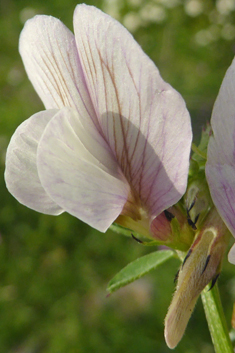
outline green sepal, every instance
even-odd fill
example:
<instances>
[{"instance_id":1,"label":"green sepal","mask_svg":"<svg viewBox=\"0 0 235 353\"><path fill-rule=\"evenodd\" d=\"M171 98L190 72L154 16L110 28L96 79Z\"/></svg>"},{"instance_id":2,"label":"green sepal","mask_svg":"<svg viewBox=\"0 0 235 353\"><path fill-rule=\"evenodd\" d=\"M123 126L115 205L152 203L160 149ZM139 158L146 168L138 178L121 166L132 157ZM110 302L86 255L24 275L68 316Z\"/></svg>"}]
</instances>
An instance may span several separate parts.
<instances>
[{"instance_id":1,"label":"green sepal","mask_svg":"<svg viewBox=\"0 0 235 353\"><path fill-rule=\"evenodd\" d=\"M147 238L141 234L128 228L126 228L118 224L114 223L108 228L112 231L118 234L120 234L128 237L132 237L138 241L141 245L152 246L164 245L166 244L160 241L151 240L148 238Z\"/></svg>"},{"instance_id":2,"label":"green sepal","mask_svg":"<svg viewBox=\"0 0 235 353\"><path fill-rule=\"evenodd\" d=\"M136 233L127 228L123 227L122 226L115 223L114 223L108 228L112 231L118 234L120 234L126 236L131 237L133 233L135 233L135 234L138 239L138 235L136 235Z\"/></svg>"}]
</instances>

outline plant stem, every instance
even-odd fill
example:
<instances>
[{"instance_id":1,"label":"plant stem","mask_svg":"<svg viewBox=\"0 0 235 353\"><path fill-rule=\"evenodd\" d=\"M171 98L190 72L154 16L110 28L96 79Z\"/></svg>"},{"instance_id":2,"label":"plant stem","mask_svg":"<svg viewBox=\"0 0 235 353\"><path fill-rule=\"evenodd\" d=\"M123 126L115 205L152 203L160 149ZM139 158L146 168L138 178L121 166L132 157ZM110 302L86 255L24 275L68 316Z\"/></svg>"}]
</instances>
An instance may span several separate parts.
<instances>
[{"instance_id":1,"label":"plant stem","mask_svg":"<svg viewBox=\"0 0 235 353\"><path fill-rule=\"evenodd\" d=\"M214 347L216 353L234 353L233 349L232 344L230 339L227 325L223 310L217 285L215 285L213 289L209 290L209 284L201 294L202 301L212 340Z\"/></svg>"}]
</instances>

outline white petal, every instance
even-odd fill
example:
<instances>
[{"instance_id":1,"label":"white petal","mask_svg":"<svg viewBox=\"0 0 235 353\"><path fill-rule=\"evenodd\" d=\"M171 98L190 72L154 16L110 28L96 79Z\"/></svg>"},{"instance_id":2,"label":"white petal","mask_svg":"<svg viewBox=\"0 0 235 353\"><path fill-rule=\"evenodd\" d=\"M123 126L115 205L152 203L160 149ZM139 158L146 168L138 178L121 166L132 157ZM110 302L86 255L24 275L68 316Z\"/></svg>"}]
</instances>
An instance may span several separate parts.
<instances>
[{"instance_id":1,"label":"white petal","mask_svg":"<svg viewBox=\"0 0 235 353\"><path fill-rule=\"evenodd\" d=\"M155 216L179 200L186 188L188 171L189 157L192 135L189 115L182 98L172 87L163 81L154 63L145 55L140 47L126 29L113 19L94 7L83 5L78 5L75 10L74 21L74 28L76 41L87 84L99 122L101 132L110 146L134 192L139 196L144 206Z\"/></svg>"},{"instance_id":2,"label":"white petal","mask_svg":"<svg viewBox=\"0 0 235 353\"><path fill-rule=\"evenodd\" d=\"M122 174L117 164L105 142L86 117L80 117L76 111L68 108L64 108L49 122L39 143L37 163L39 175L43 186L53 200L57 203L65 210L100 231L104 231L108 228L121 212L129 193L129 186Z\"/></svg>"},{"instance_id":3,"label":"white petal","mask_svg":"<svg viewBox=\"0 0 235 353\"><path fill-rule=\"evenodd\" d=\"M213 136L210 137L208 148L208 156L206 168L206 174L212 198L222 218L231 232L235 237L235 59L226 74L223 81L213 109L211 123L213 132Z\"/></svg>"},{"instance_id":4,"label":"white petal","mask_svg":"<svg viewBox=\"0 0 235 353\"><path fill-rule=\"evenodd\" d=\"M12 137L7 150L6 159L6 163L5 178L7 187L10 192L19 202L39 212L47 214L58 215L64 211L56 204L52 201L43 188L39 179L36 164L36 155L38 143L45 127L52 117L56 114L57 110L48 110L46 111L40 112L34 115L20 125L17 129Z\"/></svg>"},{"instance_id":5,"label":"white petal","mask_svg":"<svg viewBox=\"0 0 235 353\"><path fill-rule=\"evenodd\" d=\"M74 36L63 23L54 17L41 15L36 16L32 19L27 21L20 37L19 49L28 75L38 94L42 100L46 108L61 108L65 106L74 107L80 111L80 115L87 112L93 117L94 112L86 86L77 51Z\"/></svg>"}]
</instances>

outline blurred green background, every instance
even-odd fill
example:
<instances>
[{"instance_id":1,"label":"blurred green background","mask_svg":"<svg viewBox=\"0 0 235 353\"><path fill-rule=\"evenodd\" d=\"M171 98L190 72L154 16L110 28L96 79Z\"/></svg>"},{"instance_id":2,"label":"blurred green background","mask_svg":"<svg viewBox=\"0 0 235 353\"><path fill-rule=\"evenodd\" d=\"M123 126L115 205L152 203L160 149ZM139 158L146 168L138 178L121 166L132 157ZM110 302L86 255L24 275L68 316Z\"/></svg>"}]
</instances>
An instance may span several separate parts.
<instances>
[{"instance_id":1,"label":"blurred green background","mask_svg":"<svg viewBox=\"0 0 235 353\"><path fill-rule=\"evenodd\" d=\"M106 285L115 274L130 261L153 250L137 244L134 240L112 233L101 234L66 213L57 217L41 215L21 205L7 192L3 179L5 153L10 137L21 122L43 107L26 76L18 51L18 37L25 21L36 14L47 14L60 18L71 30L73 11L78 1L73 0L32 0L0 0L0 166L1 170L0 245L0 352L21 353L65 353L85 352L166 353L171 351L166 346L163 336L163 323L174 289L174 276L180 264L174 259L149 275L106 298ZM235 46L235 0L204 1L200 0L99 0L86 2L100 8L119 20L129 29L148 55L154 60L164 79L180 92L185 99L192 118L196 142L204 122L210 119L211 110L223 77L234 56ZM200 299L183 339L174 352L201 353L212 353L213 349ZM219 285L229 327L235 295L235 269L225 258L223 271L219 281Z\"/></svg>"}]
</instances>

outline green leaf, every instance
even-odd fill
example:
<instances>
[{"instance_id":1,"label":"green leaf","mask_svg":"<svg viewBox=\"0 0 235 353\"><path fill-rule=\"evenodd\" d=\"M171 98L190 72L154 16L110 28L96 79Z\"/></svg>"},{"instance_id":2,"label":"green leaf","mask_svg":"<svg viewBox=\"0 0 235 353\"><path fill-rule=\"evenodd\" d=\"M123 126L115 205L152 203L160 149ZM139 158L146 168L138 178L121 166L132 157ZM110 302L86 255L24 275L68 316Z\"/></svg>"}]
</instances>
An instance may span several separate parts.
<instances>
[{"instance_id":1,"label":"green leaf","mask_svg":"<svg viewBox=\"0 0 235 353\"><path fill-rule=\"evenodd\" d=\"M138 259L130 263L118 273L115 276L109 283L107 289L108 292L111 293L124 286L138 279L159 266L171 258L175 256L175 252L171 250L158 250L160 251L153 252Z\"/></svg>"}]
</instances>

